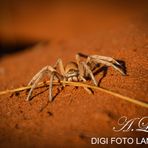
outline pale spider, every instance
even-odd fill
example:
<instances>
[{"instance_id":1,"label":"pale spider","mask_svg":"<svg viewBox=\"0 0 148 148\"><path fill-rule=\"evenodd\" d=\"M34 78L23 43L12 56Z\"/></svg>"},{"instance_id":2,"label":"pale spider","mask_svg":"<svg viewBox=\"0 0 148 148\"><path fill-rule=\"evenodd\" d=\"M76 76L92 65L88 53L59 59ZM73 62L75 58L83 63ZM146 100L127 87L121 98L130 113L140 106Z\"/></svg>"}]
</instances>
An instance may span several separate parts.
<instances>
[{"instance_id":1,"label":"pale spider","mask_svg":"<svg viewBox=\"0 0 148 148\"><path fill-rule=\"evenodd\" d=\"M68 62L64 67L63 63L61 59L58 59L56 63L53 67L51 66L46 66L41 69L31 80L28 85L32 85L27 98L27 101L29 101L31 97L32 93L32 92L37 85L40 80L45 74L49 75L50 79L49 92L49 101L51 101L53 100L52 91L53 84L53 80L74 81L81 81L86 82L87 78L93 79L92 80L95 86L98 86L98 84L94 76L94 72L98 66L98 64L103 64L107 66L111 66L122 74L125 75L124 69L123 68L121 64L114 59L110 57L103 56L97 55L86 55L81 53L77 53L79 54L76 54L76 62ZM89 93L91 93L90 89L89 89L85 87L83 88ZM80 60L81 57L85 58L87 60ZM59 72L57 71L57 67L59 68ZM65 86L64 84L63 82L63 86Z\"/></svg>"}]
</instances>

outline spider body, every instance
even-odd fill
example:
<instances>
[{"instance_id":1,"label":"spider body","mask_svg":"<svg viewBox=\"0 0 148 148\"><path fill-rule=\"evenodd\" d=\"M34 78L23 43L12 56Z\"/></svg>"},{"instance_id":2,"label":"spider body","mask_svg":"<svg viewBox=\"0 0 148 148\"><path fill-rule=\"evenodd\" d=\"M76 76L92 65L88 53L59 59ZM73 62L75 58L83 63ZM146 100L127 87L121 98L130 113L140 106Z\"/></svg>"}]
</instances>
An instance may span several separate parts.
<instances>
[{"instance_id":1,"label":"spider body","mask_svg":"<svg viewBox=\"0 0 148 148\"><path fill-rule=\"evenodd\" d=\"M98 86L98 84L94 76L95 71L97 67L101 64L103 64L107 66L111 66L122 74L125 75L122 65L112 58L110 57L95 55L87 55L80 53L79 52L76 56L76 62L70 61L72 62L68 62L64 67L62 60L60 59L58 59L56 63L53 67L51 66L46 66L41 69L32 79L29 83L28 85L32 85L31 89L29 92L27 99L27 101L29 101L31 97L33 89L35 88L42 77L46 74L48 74L50 78L49 95L49 101L51 101L53 100L52 91L53 84L53 80L72 81L80 81L87 82L85 81L89 78L93 80L94 85ZM91 92L91 90L86 87L83 88L90 94ZM65 86L64 84L63 82L63 86ZM83 58L84 60L80 59Z\"/></svg>"}]
</instances>

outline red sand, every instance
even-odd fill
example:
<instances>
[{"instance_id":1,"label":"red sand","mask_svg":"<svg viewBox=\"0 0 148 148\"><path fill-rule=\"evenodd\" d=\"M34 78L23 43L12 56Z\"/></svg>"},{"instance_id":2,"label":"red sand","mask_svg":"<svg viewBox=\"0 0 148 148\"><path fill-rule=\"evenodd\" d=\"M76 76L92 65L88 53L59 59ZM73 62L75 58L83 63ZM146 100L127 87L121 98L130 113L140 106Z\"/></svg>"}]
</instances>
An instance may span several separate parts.
<instances>
[{"instance_id":1,"label":"red sand","mask_svg":"<svg viewBox=\"0 0 148 148\"><path fill-rule=\"evenodd\" d=\"M25 86L36 73L45 65L53 65L56 61L58 57L62 58L65 63L71 60L75 60L75 53L80 52L90 54L96 54L114 57L116 59L123 60L126 64L128 76L123 76L112 68L108 68L107 74L101 81L100 86L114 91L123 95L137 99L148 103L148 33L146 29L147 24L143 10L138 14L136 10L122 13L111 12L107 19L102 19L106 17L100 13L101 19L96 12L83 12L82 16L78 15L80 11L69 16L66 11L62 14L71 19L66 23L67 18L63 18L56 29L56 26L52 29L47 20L45 24L42 22L40 23L43 29L39 30L38 25L34 28L29 26L25 21L21 24L18 19L20 26L16 32L16 38L23 36L38 39L49 39L49 42L45 44L43 43L37 45L25 51L3 57L0 61L0 66L4 71L0 73L0 90L10 89ZM72 86L68 86L61 92L60 92L52 103L47 104L48 98L48 88L42 88L34 90L35 97L29 102L24 101L27 96L25 90L16 96L11 94L0 96L0 147L39 147L56 146L91 147L90 140L91 137L127 137L145 137L148 135L143 132L119 132L117 133L112 130L113 126L118 127L117 122L120 117L126 116L130 119L138 117L142 117L148 115L148 109L138 106L122 100L119 98L95 90L93 95L88 95L86 91L82 88L76 88ZM53 20L56 18L56 22L59 16L55 13ZM97 77L98 82L101 78L102 72ZM49 30L45 31L44 24L47 28L49 24ZM81 22L78 27L77 24L76 20ZM133 145L125 145L125 147L133 147ZM107 147L107 145L95 145L98 146ZM56 92L56 88L54 88L54 95ZM136 148L142 145L135 145ZM82 17L85 20L81 21ZM28 27L23 28L23 25ZM32 32L27 31L32 29ZM61 12L65 10L66 9L62 9ZM76 16L75 20L72 19ZM22 32L18 30L24 30Z\"/></svg>"}]
</instances>

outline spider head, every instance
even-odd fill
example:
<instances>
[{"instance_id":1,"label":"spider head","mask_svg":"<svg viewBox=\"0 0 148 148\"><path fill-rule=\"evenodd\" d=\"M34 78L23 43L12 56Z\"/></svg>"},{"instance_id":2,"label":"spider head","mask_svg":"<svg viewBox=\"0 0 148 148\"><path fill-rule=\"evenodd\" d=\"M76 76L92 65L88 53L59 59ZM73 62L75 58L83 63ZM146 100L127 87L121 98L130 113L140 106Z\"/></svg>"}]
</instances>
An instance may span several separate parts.
<instances>
[{"instance_id":1,"label":"spider head","mask_svg":"<svg viewBox=\"0 0 148 148\"><path fill-rule=\"evenodd\" d=\"M78 67L78 65L74 62L70 62L66 64L68 65L65 66L65 78L69 81L78 81L79 72Z\"/></svg>"}]
</instances>

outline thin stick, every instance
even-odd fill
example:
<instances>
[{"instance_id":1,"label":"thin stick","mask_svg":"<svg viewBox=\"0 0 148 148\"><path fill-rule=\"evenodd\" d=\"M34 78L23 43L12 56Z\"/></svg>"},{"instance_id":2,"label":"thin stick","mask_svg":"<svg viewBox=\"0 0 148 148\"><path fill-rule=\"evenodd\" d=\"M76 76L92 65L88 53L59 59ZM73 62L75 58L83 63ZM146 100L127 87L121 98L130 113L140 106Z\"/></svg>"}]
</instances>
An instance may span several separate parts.
<instances>
[{"instance_id":1,"label":"thin stick","mask_svg":"<svg viewBox=\"0 0 148 148\"><path fill-rule=\"evenodd\" d=\"M99 90L108 94L115 96L119 98L127 101L132 103L143 107L148 108L148 103L145 103L141 101L136 100L132 98L130 98L126 96L124 96L120 94L114 92L110 90L108 90L104 88L99 87L87 84L78 82L73 82L65 81L62 81L58 82L53 82L54 85L57 85L64 82L67 85L78 86L83 87L87 87L93 89ZM22 87L10 90L2 91L1 90L0 95L3 95L9 93L17 92L29 89L32 87L30 86L25 86L27 87ZM46 83L42 82L39 83L37 88L42 87L46 85L50 85L49 84L50 81L46 81Z\"/></svg>"}]
</instances>

